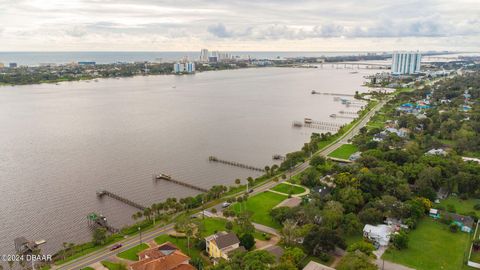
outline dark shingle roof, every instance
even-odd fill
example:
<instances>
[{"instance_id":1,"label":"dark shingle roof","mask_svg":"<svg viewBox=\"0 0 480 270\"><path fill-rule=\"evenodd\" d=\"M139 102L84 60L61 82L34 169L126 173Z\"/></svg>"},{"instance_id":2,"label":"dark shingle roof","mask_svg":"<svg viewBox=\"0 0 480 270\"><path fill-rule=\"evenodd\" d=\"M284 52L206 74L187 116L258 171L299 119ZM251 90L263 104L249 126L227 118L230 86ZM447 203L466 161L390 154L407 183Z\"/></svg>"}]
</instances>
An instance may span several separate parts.
<instances>
[{"instance_id":1,"label":"dark shingle roof","mask_svg":"<svg viewBox=\"0 0 480 270\"><path fill-rule=\"evenodd\" d=\"M240 243L239 239L238 238L234 233L230 232L231 233L221 234L217 234L215 238L215 241L218 248L221 249Z\"/></svg>"}]
</instances>

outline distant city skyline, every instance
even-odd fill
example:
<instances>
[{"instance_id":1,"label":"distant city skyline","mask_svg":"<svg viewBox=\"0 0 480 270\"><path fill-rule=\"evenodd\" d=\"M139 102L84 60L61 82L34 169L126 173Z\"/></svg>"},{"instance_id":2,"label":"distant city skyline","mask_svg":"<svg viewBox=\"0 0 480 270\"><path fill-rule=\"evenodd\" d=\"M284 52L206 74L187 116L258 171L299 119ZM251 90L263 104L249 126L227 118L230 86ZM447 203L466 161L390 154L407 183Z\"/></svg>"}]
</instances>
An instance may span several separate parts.
<instances>
[{"instance_id":1,"label":"distant city skyline","mask_svg":"<svg viewBox=\"0 0 480 270\"><path fill-rule=\"evenodd\" d=\"M17 1L0 0L0 51L198 51L202 48L223 51L356 51L435 50L480 51L480 6L476 0L445 1L441 0L413 1L350 0L340 1L328 0L320 1L300 0L296 2L267 0L251 2L232 0L221 1L193 0L164 1L144 0L84 0L62 1L21 0Z\"/></svg>"}]
</instances>

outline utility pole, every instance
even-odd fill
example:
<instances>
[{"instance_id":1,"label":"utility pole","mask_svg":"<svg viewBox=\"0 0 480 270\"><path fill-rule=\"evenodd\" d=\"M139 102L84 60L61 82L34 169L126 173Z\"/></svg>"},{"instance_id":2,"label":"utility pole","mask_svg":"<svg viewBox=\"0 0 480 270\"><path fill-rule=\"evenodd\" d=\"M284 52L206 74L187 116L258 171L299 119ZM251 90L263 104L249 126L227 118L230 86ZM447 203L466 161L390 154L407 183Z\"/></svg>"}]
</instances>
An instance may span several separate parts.
<instances>
[{"instance_id":1,"label":"utility pole","mask_svg":"<svg viewBox=\"0 0 480 270\"><path fill-rule=\"evenodd\" d=\"M142 243L142 236L141 238L142 234L141 229L142 228L138 227L139 235L139 241L141 245Z\"/></svg>"}]
</instances>

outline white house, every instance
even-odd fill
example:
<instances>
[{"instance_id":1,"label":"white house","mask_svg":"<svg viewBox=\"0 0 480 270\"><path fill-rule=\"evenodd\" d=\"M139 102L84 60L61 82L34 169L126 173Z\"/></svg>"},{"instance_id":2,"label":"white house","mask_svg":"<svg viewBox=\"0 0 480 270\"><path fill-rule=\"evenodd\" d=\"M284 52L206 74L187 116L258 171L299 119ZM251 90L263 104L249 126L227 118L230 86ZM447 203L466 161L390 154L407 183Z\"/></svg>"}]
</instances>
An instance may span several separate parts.
<instances>
[{"instance_id":1,"label":"white house","mask_svg":"<svg viewBox=\"0 0 480 270\"><path fill-rule=\"evenodd\" d=\"M432 149L425 153L425 155L429 155L446 156L447 154L447 153L444 149L440 148L438 149Z\"/></svg>"},{"instance_id":2,"label":"white house","mask_svg":"<svg viewBox=\"0 0 480 270\"><path fill-rule=\"evenodd\" d=\"M366 224L363 230L363 235L370 240L380 245L381 246L387 246L390 240L390 238L392 233L392 229L390 226L382 224L375 226L368 224Z\"/></svg>"}]
</instances>

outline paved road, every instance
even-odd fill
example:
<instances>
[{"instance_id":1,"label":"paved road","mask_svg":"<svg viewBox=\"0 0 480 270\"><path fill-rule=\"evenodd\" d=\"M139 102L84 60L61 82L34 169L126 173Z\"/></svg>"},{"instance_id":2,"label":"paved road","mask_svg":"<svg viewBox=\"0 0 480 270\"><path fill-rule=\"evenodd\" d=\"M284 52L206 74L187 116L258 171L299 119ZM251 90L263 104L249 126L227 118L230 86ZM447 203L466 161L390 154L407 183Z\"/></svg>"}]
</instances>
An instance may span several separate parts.
<instances>
[{"instance_id":1,"label":"paved road","mask_svg":"<svg viewBox=\"0 0 480 270\"><path fill-rule=\"evenodd\" d=\"M75 270L83 268L100 261L105 260L119 252L126 250L140 243L139 236L130 237L118 243L123 244L122 248L110 252L110 247L107 247L98 251L71 261L60 266L55 266L51 269L68 270ZM335 142L317 153L323 156L326 156L355 136L359 131L363 127L367 124L370 118L388 101L384 100L378 103L374 108L365 115L359 123L342 136ZM165 226L142 233L142 242L147 242L151 241L158 236L166 233L173 228L173 223ZM287 173L286 172L287 179L303 171L309 167L309 160L295 167ZM251 196L265 191L282 182L282 181L277 182L271 181L256 188L250 195ZM268 232L272 234L278 235L278 231L263 225L257 224L254 226L260 226L259 230ZM222 204L220 203L212 207L219 210L222 208Z\"/></svg>"}]
</instances>

